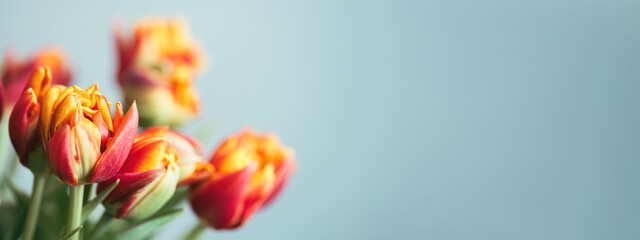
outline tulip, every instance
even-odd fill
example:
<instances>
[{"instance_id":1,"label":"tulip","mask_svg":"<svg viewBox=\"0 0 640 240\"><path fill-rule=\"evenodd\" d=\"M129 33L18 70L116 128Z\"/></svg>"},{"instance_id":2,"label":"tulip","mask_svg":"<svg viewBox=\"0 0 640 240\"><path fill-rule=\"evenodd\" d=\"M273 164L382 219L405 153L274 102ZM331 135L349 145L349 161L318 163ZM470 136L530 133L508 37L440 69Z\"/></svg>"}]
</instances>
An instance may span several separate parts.
<instances>
[{"instance_id":1,"label":"tulip","mask_svg":"<svg viewBox=\"0 0 640 240\"><path fill-rule=\"evenodd\" d=\"M200 57L197 50L192 41L185 26L179 22L167 20L153 20L138 24L132 37L126 37L116 30L115 37L119 59L117 77L127 102L137 101L140 109L140 125L147 126L170 125L174 126L182 124L191 119L199 112L199 99L193 85L195 75L200 66Z\"/></svg>"},{"instance_id":2,"label":"tulip","mask_svg":"<svg viewBox=\"0 0 640 240\"><path fill-rule=\"evenodd\" d=\"M71 80L71 73L64 56L61 50L53 48L49 48L38 52L28 59L19 59L14 52L10 49L5 53L3 66L1 72L1 78L6 90L5 102L8 111L22 95L23 91L33 72L38 68L42 66L47 66L50 68L52 77L52 84L68 85Z\"/></svg>"},{"instance_id":3,"label":"tulip","mask_svg":"<svg viewBox=\"0 0 640 240\"><path fill-rule=\"evenodd\" d=\"M271 203L286 184L293 172L296 164L291 150L281 144L275 135L258 135L250 131L244 131L229 137L217 148L210 160L216 171L206 180L191 188L190 203L195 213L208 225L216 229L233 229L239 227L245 222L256 212Z\"/></svg>"},{"instance_id":4,"label":"tulip","mask_svg":"<svg viewBox=\"0 0 640 240\"><path fill-rule=\"evenodd\" d=\"M177 152L170 145L168 139L162 136L155 136L151 134L142 134L137 136L125 164L113 178L98 185L98 192L102 192L105 188L109 186L119 178L120 182L116 187L106 198L103 203L108 212L116 218L124 218L136 220L142 219L151 215L161 208L174 194L178 180Z\"/></svg>"},{"instance_id":5,"label":"tulip","mask_svg":"<svg viewBox=\"0 0 640 240\"><path fill-rule=\"evenodd\" d=\"M46 92L50 88L60 89L64 87L60 85L51 86L52 77L49 67L42 67L35 70L32 74L28 84L12 110L9 120L9 131L10 139L18 155L21 164L30 169L36 175L44 174L49 171L48 164L46 160L43 146L40 138L41 134L38 128L38 122L43 98Z\"/></svg>"},{"instance_id":6,"label":"tulip","mask_svg":"<svg viewBox=\"0 0 640 240\"><path fill-rule=\"evenodd\" d=\"M202 155L203 149L200 143L190 137L169 129L169 127L164 126L162 127L152 127L139 134L138 137L143 136L149 136L164 137L168 142L170 147L174 149L177 155L177 161L179 172L179 179L178 186L187 186L198 182L209 176L213 171L213 166L202 159Z\"/></svg>"},{"instance_id":7,"label":"tulip","mask_svg":"<svg viewBox=\"0 0 640 240\"><path fill-rule=\"evenodd\" d=\"M109 108L111 104L101 94L96 84L84 91L76 86L66 87L59 85L52 85L52 75L49 67L40 67L35 70L26 84L22 96L17 102L10 116L10 137L22 164L28 167L34 174L33 196L30 202L29 211L23 234L24 239L31 239L37 217L47 172L50 168L54 174L64 182L74 187L70 187L70 208L67 228L68 232L79 226L82 203L82 184L100 182L108 179L115 175L123 163L130 149L137 130L137 113L135 102L125 117L123 115L122 104L116 103L116 114L112 117ZM71 239L77 239L76 235Z\"/></svg>"},{"instance_id":8,"label":"tulip","mask_svg":"<svg viewBox=\"0 0 640 240\"><path fill-rule=\"evenodd\" d=\"M135 102L124 117L121 103L116 103L116 112L112 118L110 111L110 104L100 92L96 83L84 91L76 86L66 87L59 85L51 85L51 70L45 66L36 70L27 84L22 98L18 101L10 119L10 134L12 142L18 153L22 164L30 168L37 162L42 163L42 157L35 158L33 152L43 149L50 167L54 174L64 182L73 186L104 181L114 176L123 164L130 149L137 130L137 110Z\"/></svg>"}]
</instances>

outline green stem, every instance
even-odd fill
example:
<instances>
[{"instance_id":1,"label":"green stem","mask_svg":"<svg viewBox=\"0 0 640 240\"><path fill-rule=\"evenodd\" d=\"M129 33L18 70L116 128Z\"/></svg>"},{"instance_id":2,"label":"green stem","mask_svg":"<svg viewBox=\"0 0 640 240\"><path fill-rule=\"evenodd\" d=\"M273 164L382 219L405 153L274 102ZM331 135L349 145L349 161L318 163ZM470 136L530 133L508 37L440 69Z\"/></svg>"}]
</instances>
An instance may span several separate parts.
<instances>
[{"instance_id":1,"label":"green stem","mask_svg":"<svg viewBox=\"0 0 640 240\"><path fill-rule=\"evenodd\" d=\"M77 186L70 186L70 201L68 219L66 232L68 233L80 226L81 222L83 197L84 187L82 184ZM80 235L79 231L71 237L70 240L78 240Z\"/></svg>"},{"instance_id":2,"label":"green stem","mask_svg":"<svg viewBox=\"0 0 640 240\"><path fill-rule=\"evenodd\" d=\"M97 183L93 183L95 184L89 184L85 185L84 196L83 203L85 204L90 201L94 199L96 195Z\"/></svg>"},{"instance_id":3,"label":"green stem","mask_svg":"<svg viewBox=\"0 0 640 240\"><path fill-rule=\"evenodd\" d=\"M9 118L5 117L1 119L0 120L0 172L0 181L4 182L2 177L5 171L4 166L5 168L6 162L5 164L7 146L6 141L8 137L8 119Z\"/></svg>"},{"instance_id":4,"label":"green stem","mask_svg":"<svg viewBox=\"0 0 640 240\"><path fill-rule=\"evenodd\" d=\"M190 232L181 239L186 240L192 240L199 239L200 237L204 232L207 228L207 227L202 221L198 221L198 224L192 228Z\"/></svg>"},{"instance_id":5,"label":"green stem","mask_svg":"<svg viewBox=\"0 0 640 240\"><path fill-rule=\"evenodd\" d=\"M40 175L34 175L34 179L31 199L30 200L25 226L23 230L22 237L23 240L29 240L33 239L35 227L36 227L43 194L46 183L46 176Z\"/></svg>"}]
</instances>

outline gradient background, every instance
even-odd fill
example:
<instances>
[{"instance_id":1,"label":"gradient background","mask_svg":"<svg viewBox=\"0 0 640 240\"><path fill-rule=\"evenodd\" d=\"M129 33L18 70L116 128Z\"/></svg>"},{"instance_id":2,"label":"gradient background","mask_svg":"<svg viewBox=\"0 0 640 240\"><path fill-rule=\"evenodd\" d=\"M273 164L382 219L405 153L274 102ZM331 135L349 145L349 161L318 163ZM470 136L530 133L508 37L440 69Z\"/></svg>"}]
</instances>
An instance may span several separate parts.
<instances>
[{"instance_id":1,"label":"gradient background","mask_svg":"<svg viewBox=\"0 0 640 240\"><path fill-rule=\"evenodd\" d=\"M0 6L0 47L12 46L24 55L45 44L56 44L65 48L76 71L77 84L85 88L97 81L110 100L120 97L114 78L114 50L109 28L117 18L130 25L139 18L151 16L181 16L189 22L192 35L201 43L208 58L208 69L197 79L207 113L198 123L214 121L216 128L205 145L211 150L222 137L244 126L277 132L285 143L296 149L300 167L287 190L274 205L256 216L243 228L233 232L207 232L205 238L221 239L640 239L640 1L312 1L212 1L196 3L184 1L111 1L107 3L88 3L84 1L52 1L37 3L3 0ZM189 211L164 229L158 239L176 239L196 220ZM21 174L27 190L32 177L24 170Z\"/></svg>"}]
</instances>

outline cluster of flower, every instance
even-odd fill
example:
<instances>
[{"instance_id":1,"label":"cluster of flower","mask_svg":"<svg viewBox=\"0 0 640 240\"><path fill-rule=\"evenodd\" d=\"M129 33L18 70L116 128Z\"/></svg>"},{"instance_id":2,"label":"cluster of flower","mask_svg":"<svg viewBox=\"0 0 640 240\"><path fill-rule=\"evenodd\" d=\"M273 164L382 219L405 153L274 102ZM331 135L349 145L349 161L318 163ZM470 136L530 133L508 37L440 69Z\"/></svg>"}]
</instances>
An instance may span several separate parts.
<instances>
[{"instance_id":1,"label":"cluster of flower","mask_svg":"<svg viewBox=\"0 0 640 240\"><path fill-rule=\"evenodd\" d=\"M4 101L5 112L9 113L9 136L21 164L31 170L36 178L52 174L70 187L70 211L66 230L69 234L82 223L73 209L81 208L84 185L97 184L94 195L105 192L102 202L107 214L117 219L141 220L150 217L163 207L179 188L186 187L192 209L204 224L216 229L233 229L239 227L256 212L271 202L286 184L293 172L296 165L292 150L281 144L274 134L258 134L248 130L242 130L224 139L207 162L203 160L203 147L195 140L170 128L189 121L198 114L200 107L194 84L195 75L201 66L201 57L182 22L170 20L153 20L139 23L131 35L121 30L114 32L118 56L117 79L125 97L125 106L118 101L112 114L112 105L95 84L86 89L69 85L73 77L60 50L44 50L31 59L21 61L11 53L6 55L1 75L5 94L0 94L0 101ZM22 239L31 239L33 230L28 218ZM144 129L138 134L139 127Z\"/></svg>"}]
</instances>

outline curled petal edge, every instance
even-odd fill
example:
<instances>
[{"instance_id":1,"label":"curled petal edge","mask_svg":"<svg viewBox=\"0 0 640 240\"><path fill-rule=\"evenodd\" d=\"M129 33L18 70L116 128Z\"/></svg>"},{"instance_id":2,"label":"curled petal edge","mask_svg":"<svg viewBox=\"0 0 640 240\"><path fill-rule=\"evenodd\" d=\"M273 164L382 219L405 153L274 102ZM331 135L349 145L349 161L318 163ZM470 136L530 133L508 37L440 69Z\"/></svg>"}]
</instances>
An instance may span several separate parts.
<instances>
[{"instance_id":1,"label":"curled petal edge","mask_svg":"<svg viewBox=\"0 0 640 240\"><path fill-rule=\"evenodd\" d=\"M134 101L126 115L120 120L114 118L114 122L119 123L113 137L107 141L107 145L106 149L98 159L93 173L89 181L89 183L101 182L114 177L123 165L131 149L138 127L138 113L136 103ZM118 118L118 110L116 110L116 118Z\"/></svg>"}]
</instances>

